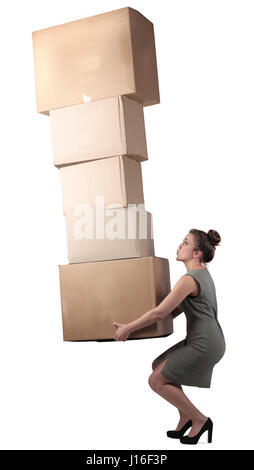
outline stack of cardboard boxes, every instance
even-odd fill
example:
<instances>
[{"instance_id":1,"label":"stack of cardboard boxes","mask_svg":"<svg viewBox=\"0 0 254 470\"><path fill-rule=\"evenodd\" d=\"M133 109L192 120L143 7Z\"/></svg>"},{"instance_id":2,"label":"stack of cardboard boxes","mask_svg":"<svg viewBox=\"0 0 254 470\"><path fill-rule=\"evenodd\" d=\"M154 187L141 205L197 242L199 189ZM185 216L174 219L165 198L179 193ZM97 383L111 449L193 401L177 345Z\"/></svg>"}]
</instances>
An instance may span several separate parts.
<instances>
[{"instance_id":1,"label":"stack of cardboard boxes","mask_svg":"<svg viewBox=\"0 0 254 470\"><path fill-rule=\"evenodd\" d=\"M59 266L64 340L112 340L116 330L112 322L128 323L159 304L170 291L170 281L168 259L155 257L151 214L145 210L142 180L141 162L148 159L147 153L143 106L159 103L159 93L153 24L137 11L128 7L33 32L33 41L37 111L50 116L54 164L59 170L62 184L63 210L66 223L68 256L69 264ZM172 320L169 316L163 320L132 333L129 338L148 338L169 335L173 330Z\"/></svg>"}]
</instances>

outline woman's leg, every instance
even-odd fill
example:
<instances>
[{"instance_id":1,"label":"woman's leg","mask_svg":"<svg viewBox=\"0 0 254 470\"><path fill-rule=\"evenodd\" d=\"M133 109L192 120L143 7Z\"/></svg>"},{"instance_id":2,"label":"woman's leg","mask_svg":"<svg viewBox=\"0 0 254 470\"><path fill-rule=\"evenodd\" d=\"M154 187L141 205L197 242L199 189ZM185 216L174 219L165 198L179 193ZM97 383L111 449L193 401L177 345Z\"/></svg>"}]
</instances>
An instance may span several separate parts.
<instances>
[{"instance_id":1,"label":"woman's leg","mask_svg":"<svg viewBox=\"0 0 254 470\"><path fill-rule=\"evenodd\" d=\"M206 420L207 420L207 416L203 415L192 403L185 394L182 389L178 384L173 384L165 377L161 373L167 358L155 368L153 372L150 376L148 381L151 388L163 398L169 402L176 407L177 407L180 415L180 420L177 427L177 430L181 428L183 424L191 418L193 424L190 432L188 436L193 436L198 433L201 428Z\"/></svg>"},{"instance_id":2,"label":"woman's leg","mask_svg":"<svg viewBox=\"0 0 254 470\"><path fill-rule=\"evenodd\" d=\"M179 414L180 418L177 426L175 430L177 431L181 429L185 424L188 420L189 422L190 417L185 414L178 408L177 407ZM159 364L155 361L153 361L152 365L152 369L153 371L157 368ZM183 390L180 384L175 384L175 386L179 388L183 391Z\"/></svg>"}]
</instances>

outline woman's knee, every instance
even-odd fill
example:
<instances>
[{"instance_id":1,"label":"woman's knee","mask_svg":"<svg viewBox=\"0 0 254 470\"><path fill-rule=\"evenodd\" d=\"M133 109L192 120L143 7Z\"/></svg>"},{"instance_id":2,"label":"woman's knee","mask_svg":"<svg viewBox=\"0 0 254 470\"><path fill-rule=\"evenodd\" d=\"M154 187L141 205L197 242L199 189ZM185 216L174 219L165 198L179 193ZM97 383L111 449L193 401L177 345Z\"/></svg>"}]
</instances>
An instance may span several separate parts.
<instances>
[{"instance_id":1,"label":"woman's knee","mask_svg":"<svg viewBox=\"0 0 254 470\"><path fill-rule=\"evenodd\" d=\"M154 371L158 365L158 364L155 359L152 364L152 370Z\"/></svg>"},{"instance_id":2,"label":"woman's knee","mask_svg":"<svg viewBox=\"0 0 254 470\"><path fill-rule=\"evenodd\" d=\"M148 383L150 387L154 390L155 390L157 381L156 377L154 373L152 373L149 377L148 379Z\"/></svg>"}]
</instances>

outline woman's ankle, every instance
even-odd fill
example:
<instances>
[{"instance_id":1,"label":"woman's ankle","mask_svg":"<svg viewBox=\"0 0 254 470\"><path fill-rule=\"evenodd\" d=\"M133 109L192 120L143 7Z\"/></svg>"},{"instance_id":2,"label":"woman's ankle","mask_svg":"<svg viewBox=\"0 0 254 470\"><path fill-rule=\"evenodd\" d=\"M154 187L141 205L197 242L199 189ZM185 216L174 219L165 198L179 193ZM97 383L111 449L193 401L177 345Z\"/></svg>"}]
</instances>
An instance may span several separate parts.
<instances>
[{"instance_id":1,"label":"woman's ankle","mask_svg":"<svg viewBox=\"0 0 254 470\"><path fill-rule=\"evenodd\" d=\"M195 424L201 424L207 421L208 417L204 416L206 415L202 415L200 416L199 416L191 418L192 419L192 423Z\"/></svg>"},{"instance_id":2,"label":"woman's ankle","mask_svg":"<svg viewBox=\"0 0 254 470\"><path fill-rule=\"evenodd\" d=\"M181 420L185 420L187 421L192 418L189 417L189 416L182 412L179 412L179 415Z\"/></svg>"}]
</instances>

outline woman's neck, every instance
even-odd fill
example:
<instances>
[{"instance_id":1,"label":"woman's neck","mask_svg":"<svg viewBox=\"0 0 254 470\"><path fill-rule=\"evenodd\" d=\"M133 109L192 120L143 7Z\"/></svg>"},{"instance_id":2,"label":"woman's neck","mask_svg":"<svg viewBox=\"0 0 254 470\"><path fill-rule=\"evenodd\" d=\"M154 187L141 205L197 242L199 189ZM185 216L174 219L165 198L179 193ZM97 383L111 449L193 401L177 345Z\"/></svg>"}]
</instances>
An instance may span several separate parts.
<instances>
[{"instance_id":1,"label":"woman's neck","mask_svg":"<svg viewBox=\"0 0 254 470\"><path fill-rule=\"evenodd\" d=\"M193 269L206 269L204 265L201 263L193 262L192 260L190 261L184 262L185 266L187 270L187 272Z\"/></svg>"}]
</instances>

